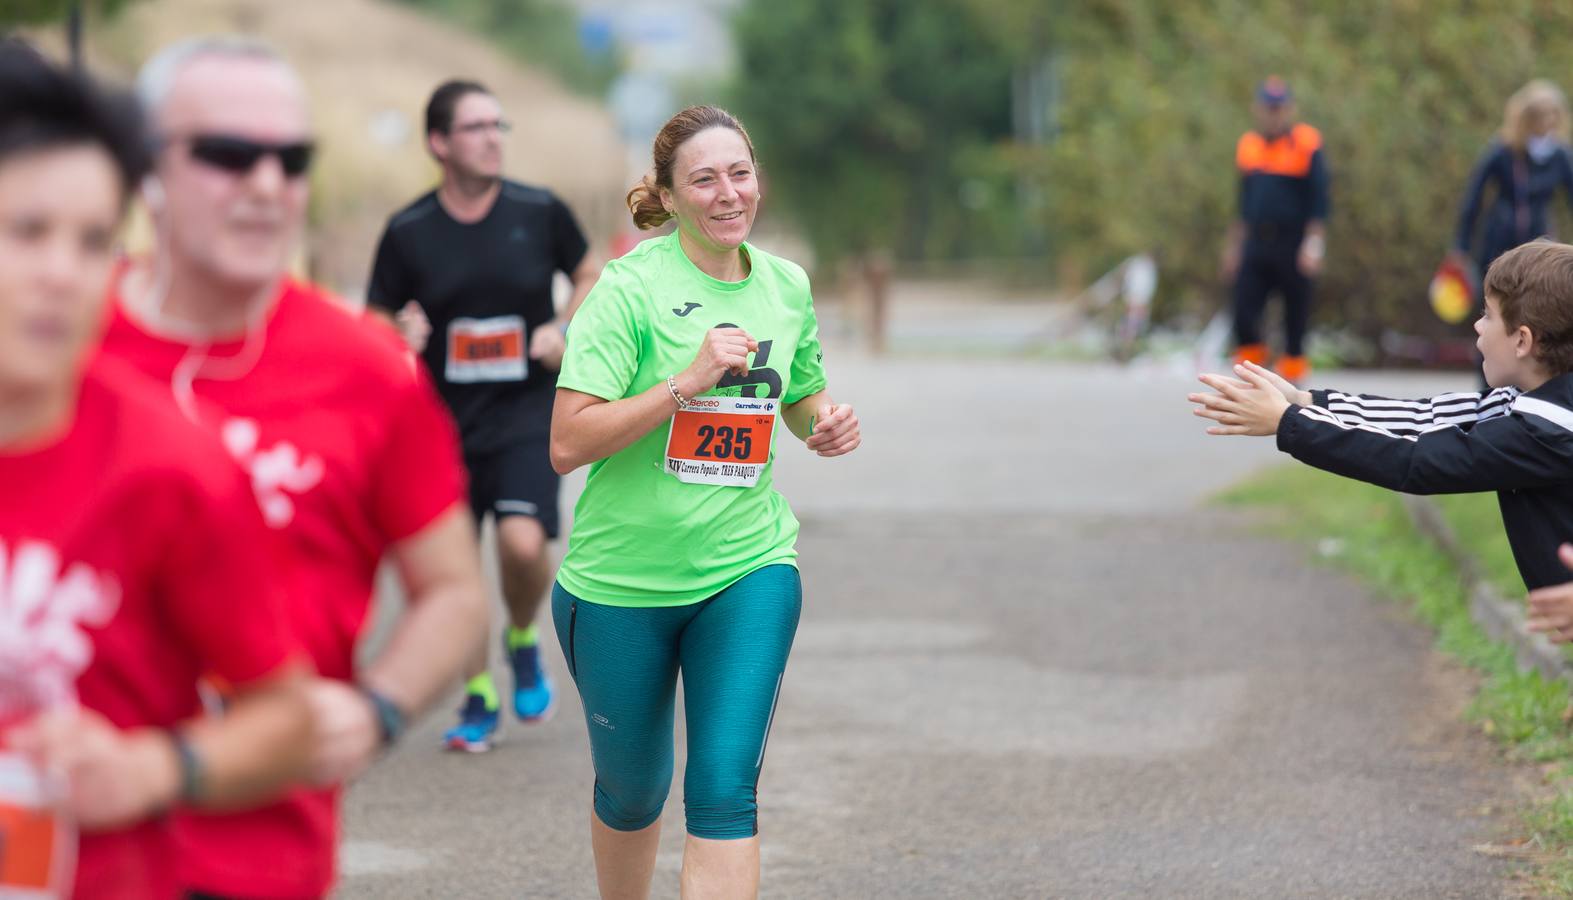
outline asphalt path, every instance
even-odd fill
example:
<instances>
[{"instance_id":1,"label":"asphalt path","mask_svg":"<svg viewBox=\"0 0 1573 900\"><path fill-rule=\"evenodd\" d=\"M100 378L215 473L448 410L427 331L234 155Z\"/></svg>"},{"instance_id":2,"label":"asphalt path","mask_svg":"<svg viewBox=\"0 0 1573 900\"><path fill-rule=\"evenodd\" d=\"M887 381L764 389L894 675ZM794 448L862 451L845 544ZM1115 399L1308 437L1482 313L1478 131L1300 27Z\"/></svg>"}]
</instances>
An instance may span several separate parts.
<instances>
[{"instance_id":1,"label":"asphalt path","mask_svg":"<svg viewBox=\"0 0 1573 900\"><path fill-rule=\"evenodd\" d=\"M844 460L820 460L783 440L776 478L801 518L805 608L759 786L765 898L1229 898L1234 897L1473 898L1505 896L1506 869L1471 848L1499 836L1514 780L1488 743L1460 720L1468 679L1436 657L1426 632L1299 548L1266 538L1250 515L1209 506L1208 497L1260 467L1285 461L1268 440L1207 438L1183 401L1190 379L1167 371L1011 361L840 358L832 366L834 393L858 406L867 446ZM556 718L540 726L505 723L502 742L490 755L464 756L437 749L457 701L433 714L347 795L342 898L593 898L588 822L592 779L584 721L554 639L547 656L562 689ZM683 828L680 777L667 807L654 896L676 897ZM1458 388L1468 377L1366 375L1332 379L1336 386L1415 395Z\"/></svg>"}]
</instances>

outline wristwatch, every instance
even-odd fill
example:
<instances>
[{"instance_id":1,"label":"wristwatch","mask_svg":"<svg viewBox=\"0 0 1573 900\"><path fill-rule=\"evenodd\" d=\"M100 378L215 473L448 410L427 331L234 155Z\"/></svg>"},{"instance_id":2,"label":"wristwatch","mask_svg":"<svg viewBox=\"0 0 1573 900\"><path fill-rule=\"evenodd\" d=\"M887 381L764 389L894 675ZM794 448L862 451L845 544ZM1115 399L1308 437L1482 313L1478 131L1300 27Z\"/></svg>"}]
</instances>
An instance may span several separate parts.
<instances>
[{"instance_id":1,"label":"wristwatch","mask_svg":"<svg viewBox=\"0 0 1573 900\"><path fill-rule=\"evenodd\" d=\"M205 767L187 738L180 730L170 729L167 733L178 761L179 775L179 790L176 798L178 802L189 805L199 802L205 786Z\"/></svg>"},{"instance_id":2,"label":"wristwatch","mask_svg":"<svg viewBox=\"0 0 1573 900\"><path fill-rule=\"evenodd\" d=\"M404 712L387 697L374 689L359 683L358 688L371 705L378 723L380 734L380 741L383 747L389 747L395 743L405 728L406 724Z\"/></svg>"}]
</instances>

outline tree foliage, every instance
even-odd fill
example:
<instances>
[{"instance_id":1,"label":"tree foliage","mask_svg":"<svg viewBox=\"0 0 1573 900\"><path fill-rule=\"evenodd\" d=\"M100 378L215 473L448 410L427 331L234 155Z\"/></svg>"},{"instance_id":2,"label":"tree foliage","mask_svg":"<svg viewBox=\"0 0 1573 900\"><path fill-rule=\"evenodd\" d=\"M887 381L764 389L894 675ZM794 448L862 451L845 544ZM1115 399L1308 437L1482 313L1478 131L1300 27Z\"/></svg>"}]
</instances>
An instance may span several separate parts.
<instances>
[{"instance_id":1,"label":"tree foliage","mask_svg":"<svg viewBox=\"0 0 1573 900\"><path fill-rule=\"evenodd\" d=\"M1348 0L1088 0L1052 9L1022 0L972 0L973 7L994 26L995 41L1019 59L1047 53L1060 80L1057 138L1040 147L1015 147L1012 161L1048 198L1042 213L1057 252L1100 264L1137 250L1157 249L1161 254L1171 308L1185 294L1200 307L1222 302L1215 274L1221 237L1235 209L1234 142L1248 126L1253 86L1267 73L1281 73L1295 88L1302 118L1321 129L1334 180L1328 261L1316 321L1373 334L1388 324L1412 331L1441 331L1422 299L1431 274L1450 240L1468 171L1499 127L1506 96L1533 77L1547 77L1573 88L1573 5L1560 0L1396 0L1376 4Z\"/></svg>"},{"instance_id":2,"label":"tree foliage","mask_svg":"<svg viewBox=\"0 0 1573 900\"><path fill-rule=\"evenodd\" d=\"M976 154L1009 130L1009 65L974 13L959 0L748 0L734 20L740 63L733 104L754 137L769 191L794 214L823 263L878 252L894 252L907 257L953 255L982 243L976 229L990 225L976 202L964 203L968 163L998 167L995 159Z\"/></svg>"},{"instance_id":3,"label":"tree foliage","mask_svg":"<svg viewBox=\"0 0 1573 900\"><path fill-rule=\"evenodd\" d=\"M425 10L485 36L515 57L553 73L571 88L591 94L601 94L619 73L616 58L594 58L586 53L579 37L577 15L566 0L403 0L406 4Z\"/></svg>"},{"instance_id":4,"label":"tree foliage","mask_svg":"<svg viewBox=\"0 0 1573 900\"><path fill-rule=\"evenodd\" d=\"M111 16L126 4L128 0L49 0L3 0L0 4L0 29L29 25L44 25L65 22L72 7L79 4L87 16Z\"/></svg>"},{"instance_id":5,"label":"tree foliage","mask_svg":"<svg viewBox=\"0 0 1573 900\"><path fill-rule=\"evenodd\" d=\"M750 0L740 11L735 28L742 62L735 103L754 132L773 192L792 209L820 253L828 258L891 247L905 257L1000 256L1043 253L1093 273L1135 251L1157 251L1164 273L1160 313L1217 308L1226 294L1216 275L1222 236L1236 209L1235 141L1249 126L1253 88L1266 74L1282 74L1296 90L1302 118L1322 130L1334 185L1328 257L1315 321L1373 335L1385 327L1442 334L1423 297L1430 277L1450 241L1468 171L1500 126L1505 99L1532 77L1548 77L1573 90L1573 4L1562 0L1389 0L1084 0L1056 5L1031 0ZM1052 128L1046 140L1011 139L1012 73L1049 72Z\"/></svg>"}]
</instances>

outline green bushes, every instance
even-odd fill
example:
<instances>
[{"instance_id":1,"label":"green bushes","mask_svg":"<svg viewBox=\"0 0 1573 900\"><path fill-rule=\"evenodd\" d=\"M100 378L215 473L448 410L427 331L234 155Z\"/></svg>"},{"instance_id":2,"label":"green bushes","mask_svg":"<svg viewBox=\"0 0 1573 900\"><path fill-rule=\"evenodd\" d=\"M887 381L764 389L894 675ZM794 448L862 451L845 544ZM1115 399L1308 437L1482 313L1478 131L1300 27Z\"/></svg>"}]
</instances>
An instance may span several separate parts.
<instances>
[{"instance_id":1,"label":"green bushes","mask_svg":"<svg viewBox=\"0 0 1573 900\"><path fill-rule=\"evenodd\" d=\"M1338 0L1311 3L1281 0L1096 0L1053 11L1037 47L1016 44L1016 54L1046 53L1059 77L1058 138L1017 154L1021 174L1039 184L1047 199L1043 217L1054 251L1099 264L1141 249L1158 248L1165 268L1161 311L1218 302L1217 263L1222 233L1234 211L1233 147L1240 133L1250 126L1249 106L1255 84L1267 73L1281 73L1296 90L1302 118L1322 129L1334 182L1328 258L1317 321L1374 335L1386 324L1411 333L1442 332L1425 302L1425 285L1452 237L1457 208L1470 167L1500 124L1506 96L1532 77L1549 77L1573 89L1573 5L1545 0L1515 0L1486 4L1464 0L1399 0L1376 4ZM975 0L996 25L996 35L1030 33L1015 2Z\"/></svg>"},{"instance_id":2,"label":"green bushes","mask_svg":"<svg viewBox=\"0 0 1573 900\"><path fill-rule=\"evenodd\" d=\"M1557 0L1394 0L1377 4L1345 0L1088 0L1060 5L1023 0L748 0L735 20L740 60L735 103L756 132L768 173L822 254L887 250L905 259L1025 257L1072 263L1090 276L1137 250L1158 250L1165 275L1158 313L1210 309L1222 300L1216 273L1221 237L1235 210L1234 144L1251 123L1249 108L1255 85L1267 73L1281 73L1296 89L1303 118L1323 131L1334 184L1328 260L1317 321L1374 336L1386 325L1416 334L1444 334L1424 299L1429 278L1451 240L1462 189L1471 166L1499 126L1505 97L1532 77L1550 77L1573 90L1573 5ZM1031 114L1046 117L1048 128L1030 127ZM1025 90L1036 72L1042 91Z\"/></svg>"}]
</instances>

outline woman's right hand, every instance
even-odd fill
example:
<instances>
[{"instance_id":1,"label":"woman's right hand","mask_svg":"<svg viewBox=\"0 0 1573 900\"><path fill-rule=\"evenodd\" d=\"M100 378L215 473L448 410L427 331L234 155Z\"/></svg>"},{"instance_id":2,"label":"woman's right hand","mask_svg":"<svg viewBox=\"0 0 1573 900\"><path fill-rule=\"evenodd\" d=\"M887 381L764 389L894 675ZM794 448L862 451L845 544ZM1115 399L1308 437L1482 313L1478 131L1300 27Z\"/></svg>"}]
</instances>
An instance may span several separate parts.
<instances>
[{"instance_id":1,"label":"woman's right hand","mask_svg":"<svg viewBox=\"0 0 1573 900\"><path fill-rule=\"evenodd\" d=\"M679 389L686 398L693 398L714 388L727 372L742 376L749 372L748 354L758 351L758 344L745 330L735 327L713 328L707 332L694 361L685 371L677 376Z\"/></svg>"}]
</instances>

